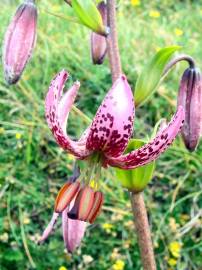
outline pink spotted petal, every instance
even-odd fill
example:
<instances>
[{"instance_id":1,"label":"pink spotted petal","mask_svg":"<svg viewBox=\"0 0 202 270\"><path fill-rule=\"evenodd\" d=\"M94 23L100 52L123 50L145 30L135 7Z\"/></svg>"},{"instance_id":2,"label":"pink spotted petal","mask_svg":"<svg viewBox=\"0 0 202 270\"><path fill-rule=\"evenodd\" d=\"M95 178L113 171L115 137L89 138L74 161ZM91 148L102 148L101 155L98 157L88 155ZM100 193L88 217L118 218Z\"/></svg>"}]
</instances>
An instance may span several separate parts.
<instances>
[{"instance_id":1,"label":"pink spotted petal","mask_svg":"<svg viewBox=\"0 0 202 270\"><path fill-rule=\"evenodd\" d=\"M86 222L77 220L69 219L67 215L68 209L68 208L64 210L62 214L62 225L64 242L67 249L71 254L80 244L84 236L87 224Z\"/></svg>"},{"instance_id":2,"label":"pink spotted petal","mask_svg":"<svg viewBox=\"0 0 202 270\"><path fill-rule=\"evenodd\" d=\"M46 114L46 118L49 126L57 142L61 147L77 157L81 159L86 157L91 153L86 148L86 140L79 141L74 141L70 139L66 132L68 116L75 99L80 86L80 82L75 82L71 88L62 96L65 83L68 78L68 73L64 70L56 75L49 88L46 98L45 104Z\"/></svg>"},{"instance_id":3,"label":"pink spotted petal","mask_svg":"<svg viewBox=\"0 0 202 270\"><path fill-rule=\"evenodd\" d=\"M177 111L175 115L173 117L170 123L164 128L160 130L155 138L149 143L140 148L120 157L108 160L108 164L112 166L117 167L124 169L133 169L140 166L144 165L158 158L162 152L163 153L166 150L173 141L177 135L181 128L183 124L185 116L183 107L179 106Z\"/></svg>"},{"instance_id":4,"label":"pink spotted petal","mask_svg":"<svg viewBox=\"0 0 202 270\"><path fill-rule=\"evenodd\" d=\"M92 124L87 141L87 149L94 151L102 151L106 156L111 157L117 157L121 155L124 151L132 134L133 129L134 113L134 104L133 95L130 87L125 76L123 74L113 85L109 92L107 94L97 112Z\"/></svg>"},{"instance_id":5,"label":"pink spotted petal","mask_svg":"<svg viewBox=\"0 0 202 270\"><path fill-rule=\"evenodd\" d=\"M44 231L38 242L39 244L44 242L48 237L50 235L54 228L54 226L59 216L59 214L54 212L50 222Z\"/></svg>"}]
</instances>

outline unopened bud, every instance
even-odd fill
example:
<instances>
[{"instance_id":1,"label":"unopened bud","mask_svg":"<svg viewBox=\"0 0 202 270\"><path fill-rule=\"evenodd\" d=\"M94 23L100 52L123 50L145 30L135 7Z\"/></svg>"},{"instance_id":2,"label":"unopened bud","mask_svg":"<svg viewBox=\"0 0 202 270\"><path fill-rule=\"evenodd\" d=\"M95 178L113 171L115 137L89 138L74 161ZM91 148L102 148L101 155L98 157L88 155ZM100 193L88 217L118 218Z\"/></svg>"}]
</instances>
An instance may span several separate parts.
<instances>
[{"instance_id":1,"label":"unopened bud","mask_svg":"<svg viewBox=\"0 0 202 270\"><path fill-rule=\"evenodd\" d=\"M94 32L92 32L91 35L91 55L93 63L94 64L102 64L104 60L105 56L107 52L107 44L106 37L105 37ZM99 11L102 17L103 22L106 26L107 24L107 6L103 1L98 4L97 8Z\"/></svg>"},{"instance_id":2,"label":"unopened bud","mask_svg":"<svg viewBox=\"0 0 202 270\"><path fill-rule=\"evenodd\" d=\"M37 11L36 6L34 0L26 0L23 4L19 6L7 29L4 39L3 52L3 65L5 78L8 83L11 84L17 83L28 61L31 56L35 43L36 35L37 15Z\"/></svg>"},{"instance_id":3,"label":"unopened bud","mask_svg":"<svg viewBox=\"0 0 202 270\"><path fill-rule=\"evenodd\" d=\"M185 145L189 151L194 151L197 146L200 139L202 126L202 76L200 70L197 68L189 68L185 70L185 71L182 77L179 90L178 99L178 105L182 105L185 111L185 120L184 124L182 128L182 135Z\"/></svg>"}]
</instances>

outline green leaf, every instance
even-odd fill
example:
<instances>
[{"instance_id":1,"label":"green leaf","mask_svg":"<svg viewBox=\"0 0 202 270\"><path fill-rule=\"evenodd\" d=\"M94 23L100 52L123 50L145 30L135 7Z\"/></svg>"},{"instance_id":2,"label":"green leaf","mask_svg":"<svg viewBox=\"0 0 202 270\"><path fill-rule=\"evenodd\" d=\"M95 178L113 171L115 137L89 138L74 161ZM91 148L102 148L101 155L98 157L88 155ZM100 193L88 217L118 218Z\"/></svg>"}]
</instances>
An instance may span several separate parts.
<instances>
[{"instance_id":1,"label":"green leaf","mask_svg":"<svg viewBox=\"0 0 202 270\"><path fill-rule=\"evenodd\" d=\"M159 84L162 77L163 72L166 65L175 52L181 49L181 47L179 46L173 46L169 47L166 47L158 51L147 65L139 76L136 83L135 92L134 90L135 102L136 106L140 106L141 105L149 99L156 89Z\"/></svg>"},{"instance_id":2,"label":"green leaf","mask_svg":"<svg viewBox=\"0 0 202 270\"><path fill-rule=\"evenodd\" d=\"M7 261L13 262L16 261L23 261L24 259L24 258L21 252L17 250L13 249L9 249L11 250L7 250L5 253L4 259Z\"/></svg>"},{"instance_id":3,"label":"green leaf","mask_svg":"<svg viewBox=\"0 0 202 270\"><path fill-rule=\"evenodd\" d=\"M154 161L144 166L136 168L137 169L128 170L124 170L116 168L115 168L117 179L121 182L122 186L126 188L131 191L139 192L143 190L151 180L155 166L155 162ZM127 148L127 152L131 152L131 151L140 147L144 145L146 143L143 140L131 139Z\"/></svg>"},{"instance_id":4,"label":"green leaf","mask_svg":"<svg viewBox=\"0 0 202 270\"><path fill-rule=\"evenodd\" d=\"M103 21L101 15L96 6L92 0L72 0L72 8L73 8L75 13L82 24L86 26L95 32L102 35L106 35L106 29L103 23Z\"/></svg>"}]
</instances>

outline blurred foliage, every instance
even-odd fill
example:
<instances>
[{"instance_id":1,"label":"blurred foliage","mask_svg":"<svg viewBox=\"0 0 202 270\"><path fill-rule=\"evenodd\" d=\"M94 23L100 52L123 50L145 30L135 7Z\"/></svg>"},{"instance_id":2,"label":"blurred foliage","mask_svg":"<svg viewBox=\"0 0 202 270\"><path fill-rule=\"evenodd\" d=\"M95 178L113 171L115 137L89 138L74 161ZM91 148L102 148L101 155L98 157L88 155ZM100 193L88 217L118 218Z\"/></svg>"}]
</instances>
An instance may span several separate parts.
<instances>
[{"instance_id":1,"label":"blurred foliage","mask_svg":"<svg viewBox=\"0 0 202 270\"><path fill-rule=\"evenodd\" d=\"M51 79L60 69L65 68L71 73L71 81L81 80L81 87L76 104L87 116L93 117L105 93L111 85L110 75L107 60L103 66L93 66L90 61L89 42L89 32L86 28L50 14L49 12L68 17L72 17L72 10L62 1L37 1L39 9L38 40L34 55L18 86L7 87L2 76L2 68L0 72L0 202L0 270L18 269L76 269L100 270L107 269L141 269L140 258L133 226L128 193L120 187L111 169L102 176L102 188L105 195L105 205L102 213L94 225L89 226L84 240L80 248L71 256L66 254L59 225L52 237L42 247L36 244L38 238L51 216L55 196L59 188L71 173L74 161L56 145L44 119L44 98ZM186 151L179 137L170 149L158 160L153 180L145 192L145 196L152 230L158 269L167 270L197 270L202 268L201 255L202 251L200 214L202 166L202 143L196 152L191 154ZM123 69L134 88L137 75L145 64L159 48L172 45L180 45L184 47L184 52L192 55L202 68L201 55L202 1L159 1L122 1L118 1L119 40ZM136 112L135 137L143 139L151 134L152 128L161 117L170 118L175 110L177 92L179 79L186 64L180 64L172 71L153 98ZM16 1L0 1L0 41L2 46L2 38L9 20L16 8ZM69 124L69 131L72 136L78 136L87 126L86 120L73 110Z\"/></svg>"}]
</instances>

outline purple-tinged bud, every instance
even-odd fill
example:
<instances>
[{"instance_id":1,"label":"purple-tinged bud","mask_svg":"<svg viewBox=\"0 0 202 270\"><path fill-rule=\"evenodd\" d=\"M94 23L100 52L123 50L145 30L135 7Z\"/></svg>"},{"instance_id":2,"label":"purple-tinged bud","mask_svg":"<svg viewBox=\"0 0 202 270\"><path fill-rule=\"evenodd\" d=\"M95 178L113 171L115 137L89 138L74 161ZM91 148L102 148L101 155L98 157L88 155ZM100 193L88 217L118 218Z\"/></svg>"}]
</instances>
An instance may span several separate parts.
<instances>
[{"instance_id":1,"label":"purple-tinged bud","mask_svg":"<svg viewBox=\"0 0 202 270\"><path fill-rule=\"evenodd\" d=\"M184 142L187 149L193 152L196 148L200 139L202 126L202 76L200 70L197 68L189 68L185 70L185 71L182 77L179 90L178 99L178 105L182 105L185 111L185 121L181 131Z\"/></svg>"},{"instance_id":2,"label":"purple-tinged bud","mask_svg":"<svg viewBox=\"0 0 202 270\"><path fill-rule=\"evenodd\" d=\"M37 9L34 0L26 0L23 4L19 6L7 29L4 39L3 52L3 62L4 74L6 81L10 84L15 84L19 80L22 73L28 61L31 56L35 43L36 37L37 15Z\"/></svg>"},{"instance_id":3,"label":"purple-tinged bud","mask_svg":"<svg viewBox=\"0 0 202 270\"><path fill-rule=\"evenodd\" d=\"M99 65L103 63L105 56L107 52L107 42L105 37L94 32L92 32L91 35L91 55L93 64L99 64ZM103 1L99 3L97 7L102 17L103 21L103 22L106 26L107 22L107 6Z\"/></svg>"}]
</instances>

